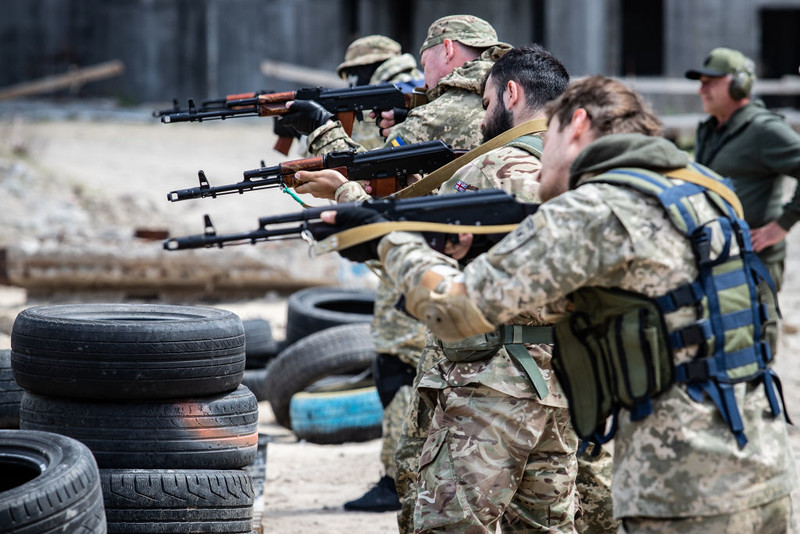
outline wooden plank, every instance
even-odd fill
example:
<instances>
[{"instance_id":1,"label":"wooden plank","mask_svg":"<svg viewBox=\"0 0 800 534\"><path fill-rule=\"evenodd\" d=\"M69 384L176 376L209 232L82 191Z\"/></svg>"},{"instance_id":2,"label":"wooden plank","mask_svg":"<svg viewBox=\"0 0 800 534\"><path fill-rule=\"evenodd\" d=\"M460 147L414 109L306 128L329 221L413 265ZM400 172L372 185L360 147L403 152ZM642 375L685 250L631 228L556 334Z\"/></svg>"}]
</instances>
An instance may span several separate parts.
<instances>
[{"instance_id":1,"label":"wooden plank","mask_svg":"<svg viewBox=\"0 0 800 534\"><path fill-rule=\"evenodd\" d=\"M347 87L346 82L340 78L335 73L325 70L317 69L286 63L270 60L263 60L260 65L261 73L267 76L285 80L300 84L305 87L315 87L319 86L329 88L340 88Z\"/></svg>"},{"instance_id":2,"label":"wooden plank","mask_svg":"<svg viewBox=\"0 0 800 534\"><path fill-rule=\"evenodd\" d=\"M124 63L118 59L97 65L73 70L65 74L49 76L36 80L17 84L0 89L0 100L6 100L39 94L66 88L76 88L85 83L104 79L119 75L124 72Z\"/></svg>"}]
</instances>

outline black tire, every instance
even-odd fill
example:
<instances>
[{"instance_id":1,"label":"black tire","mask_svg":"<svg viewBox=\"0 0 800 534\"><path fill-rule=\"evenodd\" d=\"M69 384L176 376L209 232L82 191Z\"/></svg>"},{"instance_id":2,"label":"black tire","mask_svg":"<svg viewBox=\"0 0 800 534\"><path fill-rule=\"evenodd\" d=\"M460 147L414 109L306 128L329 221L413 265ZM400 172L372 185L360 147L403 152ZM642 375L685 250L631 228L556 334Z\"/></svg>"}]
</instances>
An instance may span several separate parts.
<instances>
[{"instance_id":1,"label":"black tire","mask_svg":"<svg viewBox=\"0 0 800 534\"><path fill-rule=\"evenodd\" d=\"M313 333L335 326L346 324L370 322L373 318L375 294L374 290L353 289L330 287L312 287L295 292L290 295L287 301L287 317L286 338L287 346Z\"/></svg>"},{"instance_id":2,"label":"black tire","mask_svg":"<svg viewBox=\"0 0 800 534\"><path fill-rule=\"evenodd\" d=\"M11 367L10 360L10 349L0 350L0 428L11 429L19 429L19 407L23 390L15 381Z\"/></svg>"},{"instance_id":3,"label":"black tire","mask_svg":"<svg viewBox=\"0 0 800 534\"><path fill-rule=\"evenodd\" d=\"M267 370L265 365L258 369L245 369L242 385L248 388L255 396L258 402L268 400L266 385L266 380Z\"/></svg>"},{"instance_id":4,"label":"black tire","mask_svg":"<svg viewBox=\"0 0 800 534\"><path fill-rule=\"evenodd\" d=\"M274 339L272 335L271 325L268 320L260 319L249 319L242 321L245 337L246 369L253 369L262 368L280 352L280 343Z\"/></svg>"},{"instance_id":5,"label":"black tire","mask_svg":"<svg viewBox=\"0 0 800 534\"><path fill-rule=\"evenodd\" d=\"M199 470L101 469L100 476L109 534L119 533L138 534L185 533L237 533L250 534L252 527L254 493L250 476L245 470Z\"/></svg>"},{"instance_id":6,"label":"black tire","mask_svg":"<svg viewBox=\"0 0 800 534\"><path fill-rule=\"evenodd\" d=\"M316 382L337 375L358 375L371 368L376 354L368 323L335 326L310 335L289 346L276 357L267 368L266 385L266 393L278 424L291 429L290 408L291 399L294 394L307 389Z\"/></svg>"},{"instance_id":7,"label":"black tire","mask_svg":"<svg viewBox=\"0 0 800 534\"><path fill-rule=\"evenodd\" d=\"M100 468L205 469L237 469L249 464L255 457L257 446L258 405L254 395L243 385L233 392L190 399L167 401L110 401L101 403L74 399L44 397L27 392L23 395L20 411L20 425L22 429L40 430L67 435L84 443L92 451Z\"/></svg>"},{"instance_id":8,"label":"black tire","mask_svg":"<svg viewBox=\"0 0 800 534\"><path fill-rule=\"evenodd\" d=\"M298 392L292 397L290 405L290 415L293 431L298 439L318 444L339 444L347 442L360 442L378 438L382 433L383 408L375 385L365 388L326 392Z\"/></svg>"},{"instance_id":9,"label":"black tire","mask_svg":"<svg viewBox=\"0 0 800 534\"><path fill-rule=\"evenodd\" d=\"M88 448L79 442L68 437L42 432L19 430L0 430L0 531L5 533L28 534L76 532L106 533L106 524L101 487L97 466Z\"/></svg>"},{"instance_id":10,"label":"black tire","mask_svg":"<svg viewBox=\"0 0 800 534\"><path fill-rule=\"evenodd\" d=\"M241 319L230 311L201 307L137 304L78 304L35 307L21 311L14 322L11 338L11 362L17 384L34 393L51 396L111 400L180 398L215 394L235 390L242 378L245 364L244 335Z\"/></svg>"}]
</instances>

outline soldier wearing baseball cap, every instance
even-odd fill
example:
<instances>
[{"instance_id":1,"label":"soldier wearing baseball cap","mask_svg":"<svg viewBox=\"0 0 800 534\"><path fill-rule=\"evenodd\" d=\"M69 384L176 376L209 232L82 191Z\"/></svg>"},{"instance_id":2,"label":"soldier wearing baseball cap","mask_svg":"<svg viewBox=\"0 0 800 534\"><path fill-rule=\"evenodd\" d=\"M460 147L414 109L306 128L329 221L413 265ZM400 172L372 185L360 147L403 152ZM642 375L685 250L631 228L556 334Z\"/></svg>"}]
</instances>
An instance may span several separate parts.
<instances>
[{"instance_id":1,"label":"soldier wearing baseball cap","mask_svg":"<svg viewBox=\"0 0 800 534\"><path fill-rule=\"evenodd\" d=\"M783 184L782 175L800 179L800 137L783 118L767 109L761 100L752 97L753 85L756 78L754 61L739 51L724 47L712 49L700 68L686 70L685 77L701 81L699 92L705 110L709 115L696 129L695 160L723 176L729 177L744 209L744 218L750 227L753 247L769 271L778 290L782 285L786 248L785 237L790 229L800 218L800 195L795 194L790 202L784 204L782 200ZM770 331L776 332L777 309L770 309Z\"/></svg>"},{"instance_id":2,"label":"soldier wearing baseball cap","mask_svg":"<svg viewBox=\"0 0 800 534\"><path fill-rule=\"evenodd\" d=\"M756 78L754 61L738 51L728 48L720 47L712 50L706 58L701 68L688 70L685 74L686 78L700 80L704 77L718 78L730 75L729 92L732 98L739 100L750 96L753 83Z\"/></svg>"}]
</instances>

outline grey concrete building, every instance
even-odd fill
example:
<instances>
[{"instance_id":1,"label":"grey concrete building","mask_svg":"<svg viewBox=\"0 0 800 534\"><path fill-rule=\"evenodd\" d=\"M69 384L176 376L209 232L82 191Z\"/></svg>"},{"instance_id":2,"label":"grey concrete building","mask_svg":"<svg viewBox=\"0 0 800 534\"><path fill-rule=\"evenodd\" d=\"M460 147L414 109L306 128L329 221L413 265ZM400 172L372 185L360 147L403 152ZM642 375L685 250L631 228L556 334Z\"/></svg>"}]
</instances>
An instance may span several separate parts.
<instances>
[{"instance_id":1,"label":"grey concrete building","mask_svg":"<svg viewBox=\"0 0 800 534\"><path fill-rule=\"evenodd\" d=\"M561 58L574 76L597 73L615 76L654 76L681 77L688 67L698 65L714 46L736 47L757 60L762 79L797 74L800 57L800 0L492 0L406 0L397 3L384 0L3 0L0 9L0 87L118 58L126 64L125 75L83 86L81 94L114 97L130 102L163 102L175 97L207 98L259 89L283 90L298 87L287 80L265 77L259 70L260 61L269 59L332 71L341 59L348 43L356 37L379 32L394 37L416 55L429 23L443 15L468 12L490 20L502 39L515 45L539 41ZM691 99L679 104L663 104L678 111L691 111ZM775 101L776 105L794 104L794 100Z\"/></svg>"}]
</instances>

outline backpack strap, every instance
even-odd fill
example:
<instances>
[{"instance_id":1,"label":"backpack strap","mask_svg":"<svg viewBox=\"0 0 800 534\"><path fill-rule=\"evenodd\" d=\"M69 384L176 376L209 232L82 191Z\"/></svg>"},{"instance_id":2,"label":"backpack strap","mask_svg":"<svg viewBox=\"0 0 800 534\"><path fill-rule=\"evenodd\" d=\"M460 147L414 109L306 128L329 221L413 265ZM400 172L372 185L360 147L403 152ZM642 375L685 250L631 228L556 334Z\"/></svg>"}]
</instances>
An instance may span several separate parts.
<instances>
[{"instance_id":1,"label":"backpack strap","mask_svg":"<svg viewBox=\"0 0 800 534\"><path fill-rule=\"evenodd\" d=\"M541 137L534 135L523 135L507 143L506 146L518 148L523 150L529 153L538 159L541 158L543 150L543 143Z\"/></svg>"}]
</instances>

